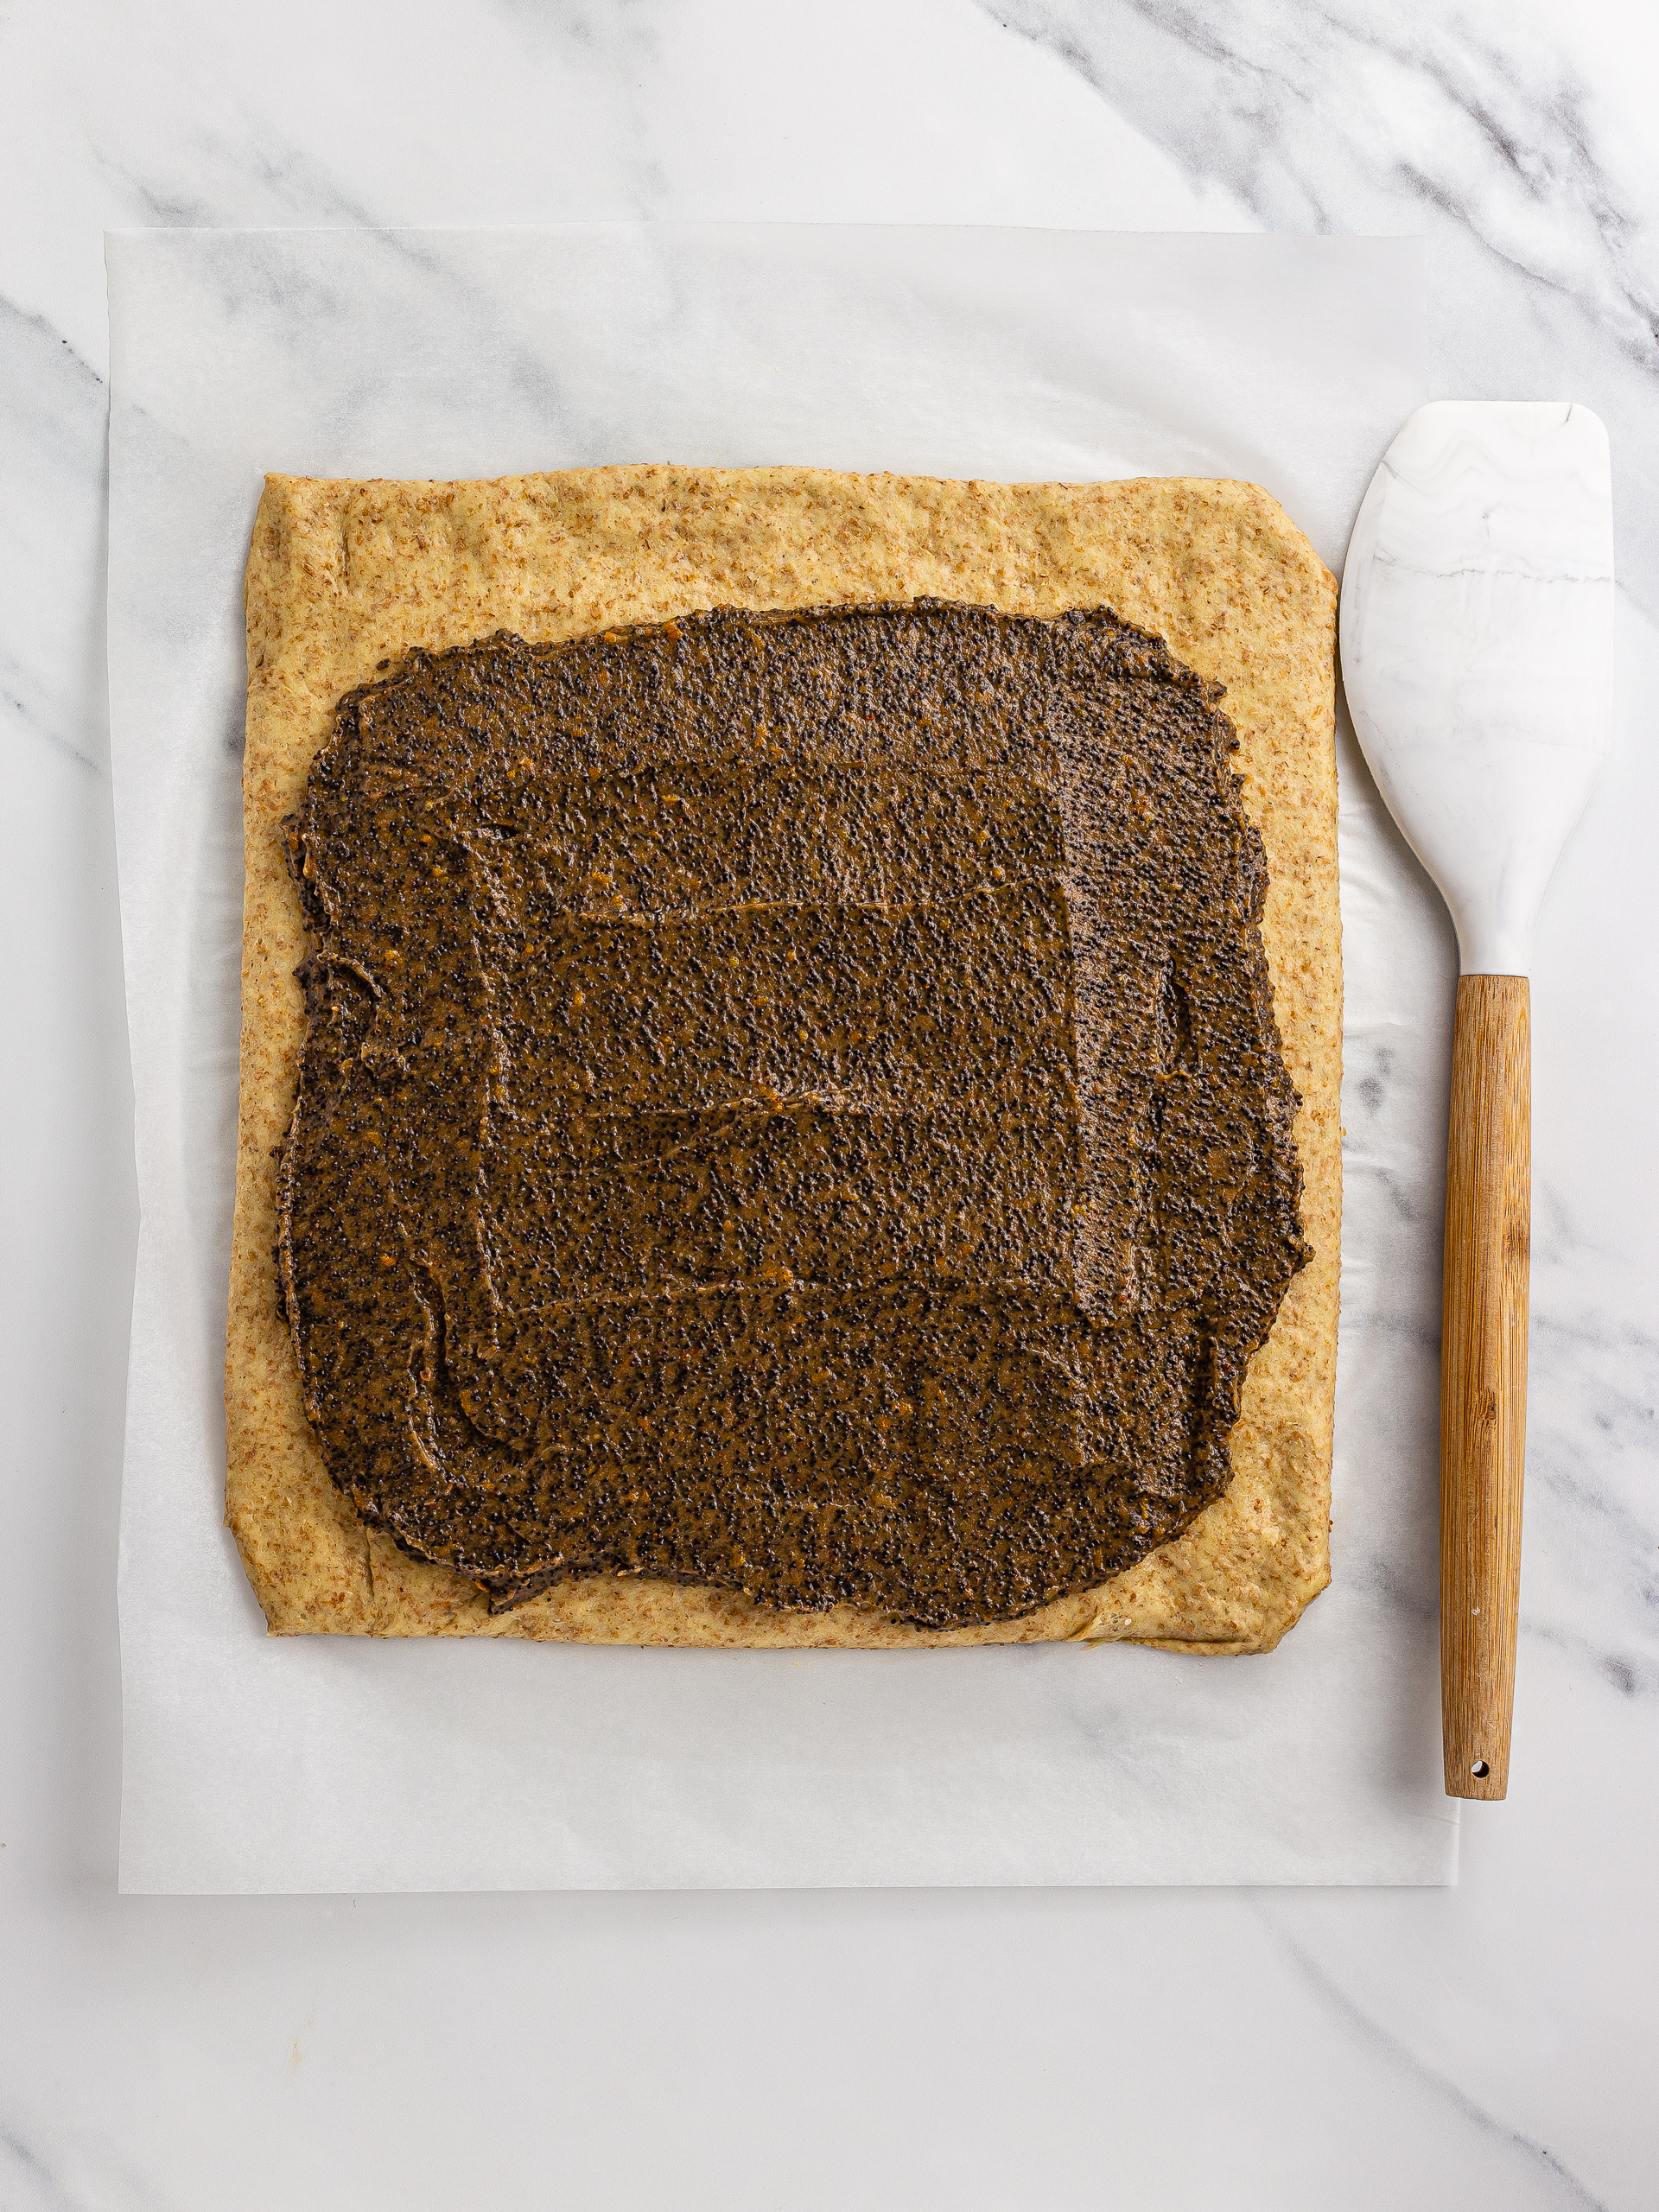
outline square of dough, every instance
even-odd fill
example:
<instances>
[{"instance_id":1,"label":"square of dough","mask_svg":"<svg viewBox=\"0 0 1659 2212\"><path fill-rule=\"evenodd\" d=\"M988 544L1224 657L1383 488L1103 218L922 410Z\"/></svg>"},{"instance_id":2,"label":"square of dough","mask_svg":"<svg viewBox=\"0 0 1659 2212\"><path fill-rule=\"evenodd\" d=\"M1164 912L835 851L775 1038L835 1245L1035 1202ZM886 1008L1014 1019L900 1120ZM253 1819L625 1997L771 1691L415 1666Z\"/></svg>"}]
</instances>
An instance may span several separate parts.
<instances>
[{"instance_id":1,"label":"square of dough","mask_svg":"<svg viewBox=\"0 0 1659 2212\"><path fill-rule=\"evenodd\" d=\"M476 483L267 479L245 571L248 680L244 786L245 868L238 1173L226 1354L227 1518L271 1633L486 1636L642 1644L891 1648L1059 1640L1122 1640L1207 1654L1268 1651L1326 1583L1340 1224L1341 987L1334 745L1335 582L1274 500L1250 484L1181 479L1013 486L779 467L731 471L635 465ZM845 1606L809 1615L769 1609L734 1592L611 1576L578 1579L495 1616L480 1591L449 1569L416 1560L364 1523L329 1478L308 1423L273 1264L278 1147L291 1116L306 1013L295 972L308 946L281 834L343 695L414 646L437 652L505 630L537 643L724 606L776 609L925 595L1038 616L1098 606L1163 639L1177 658L1225 690L1246 813L1262 836L1269 873L1262 929L1285 1062L1302 1102L1294 1128L1304 1171L1303 1222L1314 1258L1293 1281L1268 1341L1251 1362L1230 1446L1232 1484L1177 1538L1110 1581L1011 1622L932 1632Z\"/></svg>"}]
</instances>

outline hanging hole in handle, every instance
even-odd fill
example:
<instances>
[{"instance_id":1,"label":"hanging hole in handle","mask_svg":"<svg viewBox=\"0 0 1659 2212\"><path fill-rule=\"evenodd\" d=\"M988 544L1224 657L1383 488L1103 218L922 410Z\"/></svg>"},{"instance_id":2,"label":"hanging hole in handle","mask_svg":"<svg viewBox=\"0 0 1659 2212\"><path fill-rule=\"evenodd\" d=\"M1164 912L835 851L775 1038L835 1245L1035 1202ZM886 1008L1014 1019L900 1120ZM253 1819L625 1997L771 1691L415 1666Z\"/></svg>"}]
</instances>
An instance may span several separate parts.
<instances>
[{"instance_id":1,"label":"hanging hole in handle","mask_svg":"<svg viewBox=\"0 0 1659 2212\"><path fill-rule=\"evenodd\" d=\"M1488 1762L1484 1759L1478 1759L1471 1764L1471 1771L1472 1777L1483 1779L1489 1777L1491 1770Z\"/></svg>"}]
</instances>

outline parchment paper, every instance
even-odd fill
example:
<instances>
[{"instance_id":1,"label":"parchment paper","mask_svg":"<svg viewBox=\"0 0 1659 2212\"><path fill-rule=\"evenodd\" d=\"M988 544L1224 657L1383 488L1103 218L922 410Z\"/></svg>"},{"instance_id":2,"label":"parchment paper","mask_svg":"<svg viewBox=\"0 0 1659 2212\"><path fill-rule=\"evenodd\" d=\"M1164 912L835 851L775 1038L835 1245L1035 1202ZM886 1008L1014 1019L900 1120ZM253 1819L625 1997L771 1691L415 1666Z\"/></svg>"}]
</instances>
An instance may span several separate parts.
<instances>
[{"instance_id":1,"label":"parchment paper","mask_svg":"<svg viewBox=\"0 0 1659 2212\"><path fill-rule=\"evenodd\" d=\"M903 1654L610 1650L507 1643L268 1638L222 1522L221 1365L233 1164L240 904L241 570L262 473L461 477L624 460L820 465L1010 479L1189 474L1252 478L1279 498L1334 568L1370 469L1421 391L1423 276L1414 242L872 228L599 226L505 232L165 232L112 236L109 682L142 1219L131 1354L119 1573L125 1722L121 1884L144 1891L851 1885L1440 1882L1454 1878L1457 1827L1439 1777L1433 1578L1435 1309L1451 948L1445 925L1344 739L1343 814L1349 1133L1332 1586L1270 1657L1239 1660L1057 1646Z\"/></svg>"}]
</instances>

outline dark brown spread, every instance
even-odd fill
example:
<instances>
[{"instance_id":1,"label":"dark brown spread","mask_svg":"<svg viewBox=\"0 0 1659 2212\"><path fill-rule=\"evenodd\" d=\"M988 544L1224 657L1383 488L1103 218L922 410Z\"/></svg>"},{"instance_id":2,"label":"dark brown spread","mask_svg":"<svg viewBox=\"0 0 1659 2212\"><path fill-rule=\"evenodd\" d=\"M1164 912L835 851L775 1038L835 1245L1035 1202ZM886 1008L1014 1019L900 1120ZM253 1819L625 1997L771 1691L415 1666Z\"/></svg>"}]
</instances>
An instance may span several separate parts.
<instances>
[{"instance_id":1,"label":"dark brown spread","mask_svg":"<svg viewBox=\"0 0 1659 2212\"><path fill-rule=\"evenodd\" d=\"M563 1579L603 1571L731 1588L785 1608L849 1603L940 1629L1008 1618L1113 1576L1178 1532L1225 1487L1243 1370L1304 1261L1294 1094L1279 1050L1260 928L1265 862L1228 761L1235 736L1201 683L1158 642L1098 611L1043 620L927 601L769 614L723 611L543 648L505 636L405 664L346 699L289 835L311 933L300 1093L281 1171L279 1268L308 1410L332 1475L365 1520L511 1605Z\"/></svg>"}]
</instances>

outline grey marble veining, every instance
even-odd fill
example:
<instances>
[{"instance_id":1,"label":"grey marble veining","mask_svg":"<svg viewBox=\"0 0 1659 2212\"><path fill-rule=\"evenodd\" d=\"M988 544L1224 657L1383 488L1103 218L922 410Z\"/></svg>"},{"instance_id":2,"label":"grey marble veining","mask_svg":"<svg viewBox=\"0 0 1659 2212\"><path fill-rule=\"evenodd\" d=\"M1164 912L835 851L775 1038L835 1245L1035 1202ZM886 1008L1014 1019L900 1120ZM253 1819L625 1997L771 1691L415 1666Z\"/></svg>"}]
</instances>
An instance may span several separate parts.
<instances>
[{"instance_id":1,"label":"grey marble veining","mask_svg":"<svg viewBox=\"0 0 1659 2212\"><path fill-rule=\"evenodd\" d=\"M992 17L1057 56L1198 178L1219 181L1268 229L1427 232L1437 247L1433 287L1436 396L1447 398L1580 397L1605 415L1615 443L1621 507L1621 575L1647 609L1659 606L1659 455L1649 426L1659 396L1659 258L1652 219L1659 184L1641 105L1655 61L1647 30L1636 10L1447 6L1440 0L1327 0L1317 9L1252 0L981 0Z\"/></svg>"},{"instance_id":2,"label":"grey marble veining","mask_svg":"<svg viewBox=\"0 0 1659 2212\"><path fill-rule=\"evenodd\" d=\"M1659 1957L1650 1866L1659 1815L1659 1216L1650 1166L1659 803L1649 703L1659 689L1659 465L1653 440L1659 189L1648 129L1656 29L1628 0L1475 10L1441 0L865 0L794 15L747 0L459 0L444 9L296 0L279 19L191 0L9 1L0 20L0 830L7 838L8 1032L38 1047L40 1081L0 1088L8 1268L0 1281L12 1451L3 1484L0 1917L0 2206L97 2209L435 2206L475 2187L485 2140L493 2183L536 2196L556 2166L596 2208L662 2198L746 2212L862 2201L882 2172L912 2202L1194 2201L1230 2206L1649 2207L1659 2149L1651 2107ZM1427 232L1440 391L1446 397L1574 396L1603 414L1613 438L1622 612L1619 747L1545 905L1535 1000L1536 1164L1531 1444L1515 1788L1465 1821L1461 1889L1426 1894L668 1898L115 1900L114 1513L133 1219L102 676L105 226L541 221L586 215L706 215ZM1416 1363L1410 1389L1352 1376L1353 1404L1417 1472L1425 1516L1418 1555L1351 1558L1401 1609L1432 1605L1433 1268L1423 1255L1440 1196L1400 1168L1399 1132L1445 1113L1433 1084L1407 1090L1385 1022L1349 1041L1348 1171L1385 1191L1400 1224L1344 1287ZM1414 896L1407 855L1379 895Z\"/></svg>"},{"instance_id":3,"label":"grey marble veining","mask_svg":"<svg viewBox=\"0 0 1659 2212\"><path fill-rule=\"evenodd\" d=\"M1465 2129L1486 2140L1498 2155L1504 2202L1516 2212L1529 2205L1574 2209L1574 2212L1610 2212L1605 2200L1592 2192L1544 2141L1494 2113L1447 2074L1433 2066L1378 2022L1265 1901L1257 1906L1262 1920L1295 1971L1336 2024L1363 2042L1374 2052L1377 2063L1452 2112Z\"/></svg>"},{"instance_id":4,"label":"grey marble veining","mask_svg":"<svg viewBox=\"0 0 1659 2212\"><path fill-rule=\"evenodd\" d=\"M0 298L0 515L6 555L4 621L0 629L0 709L10 730L58 749L93 772L103 773L106 741L95 626L102 621L98 596L86 587L96 576L103 537L103 447L106 407L103 378L44 318ZM79 570L86 583L66 596L60 588L65 570Z\"/></svg>"}]
</instances>

